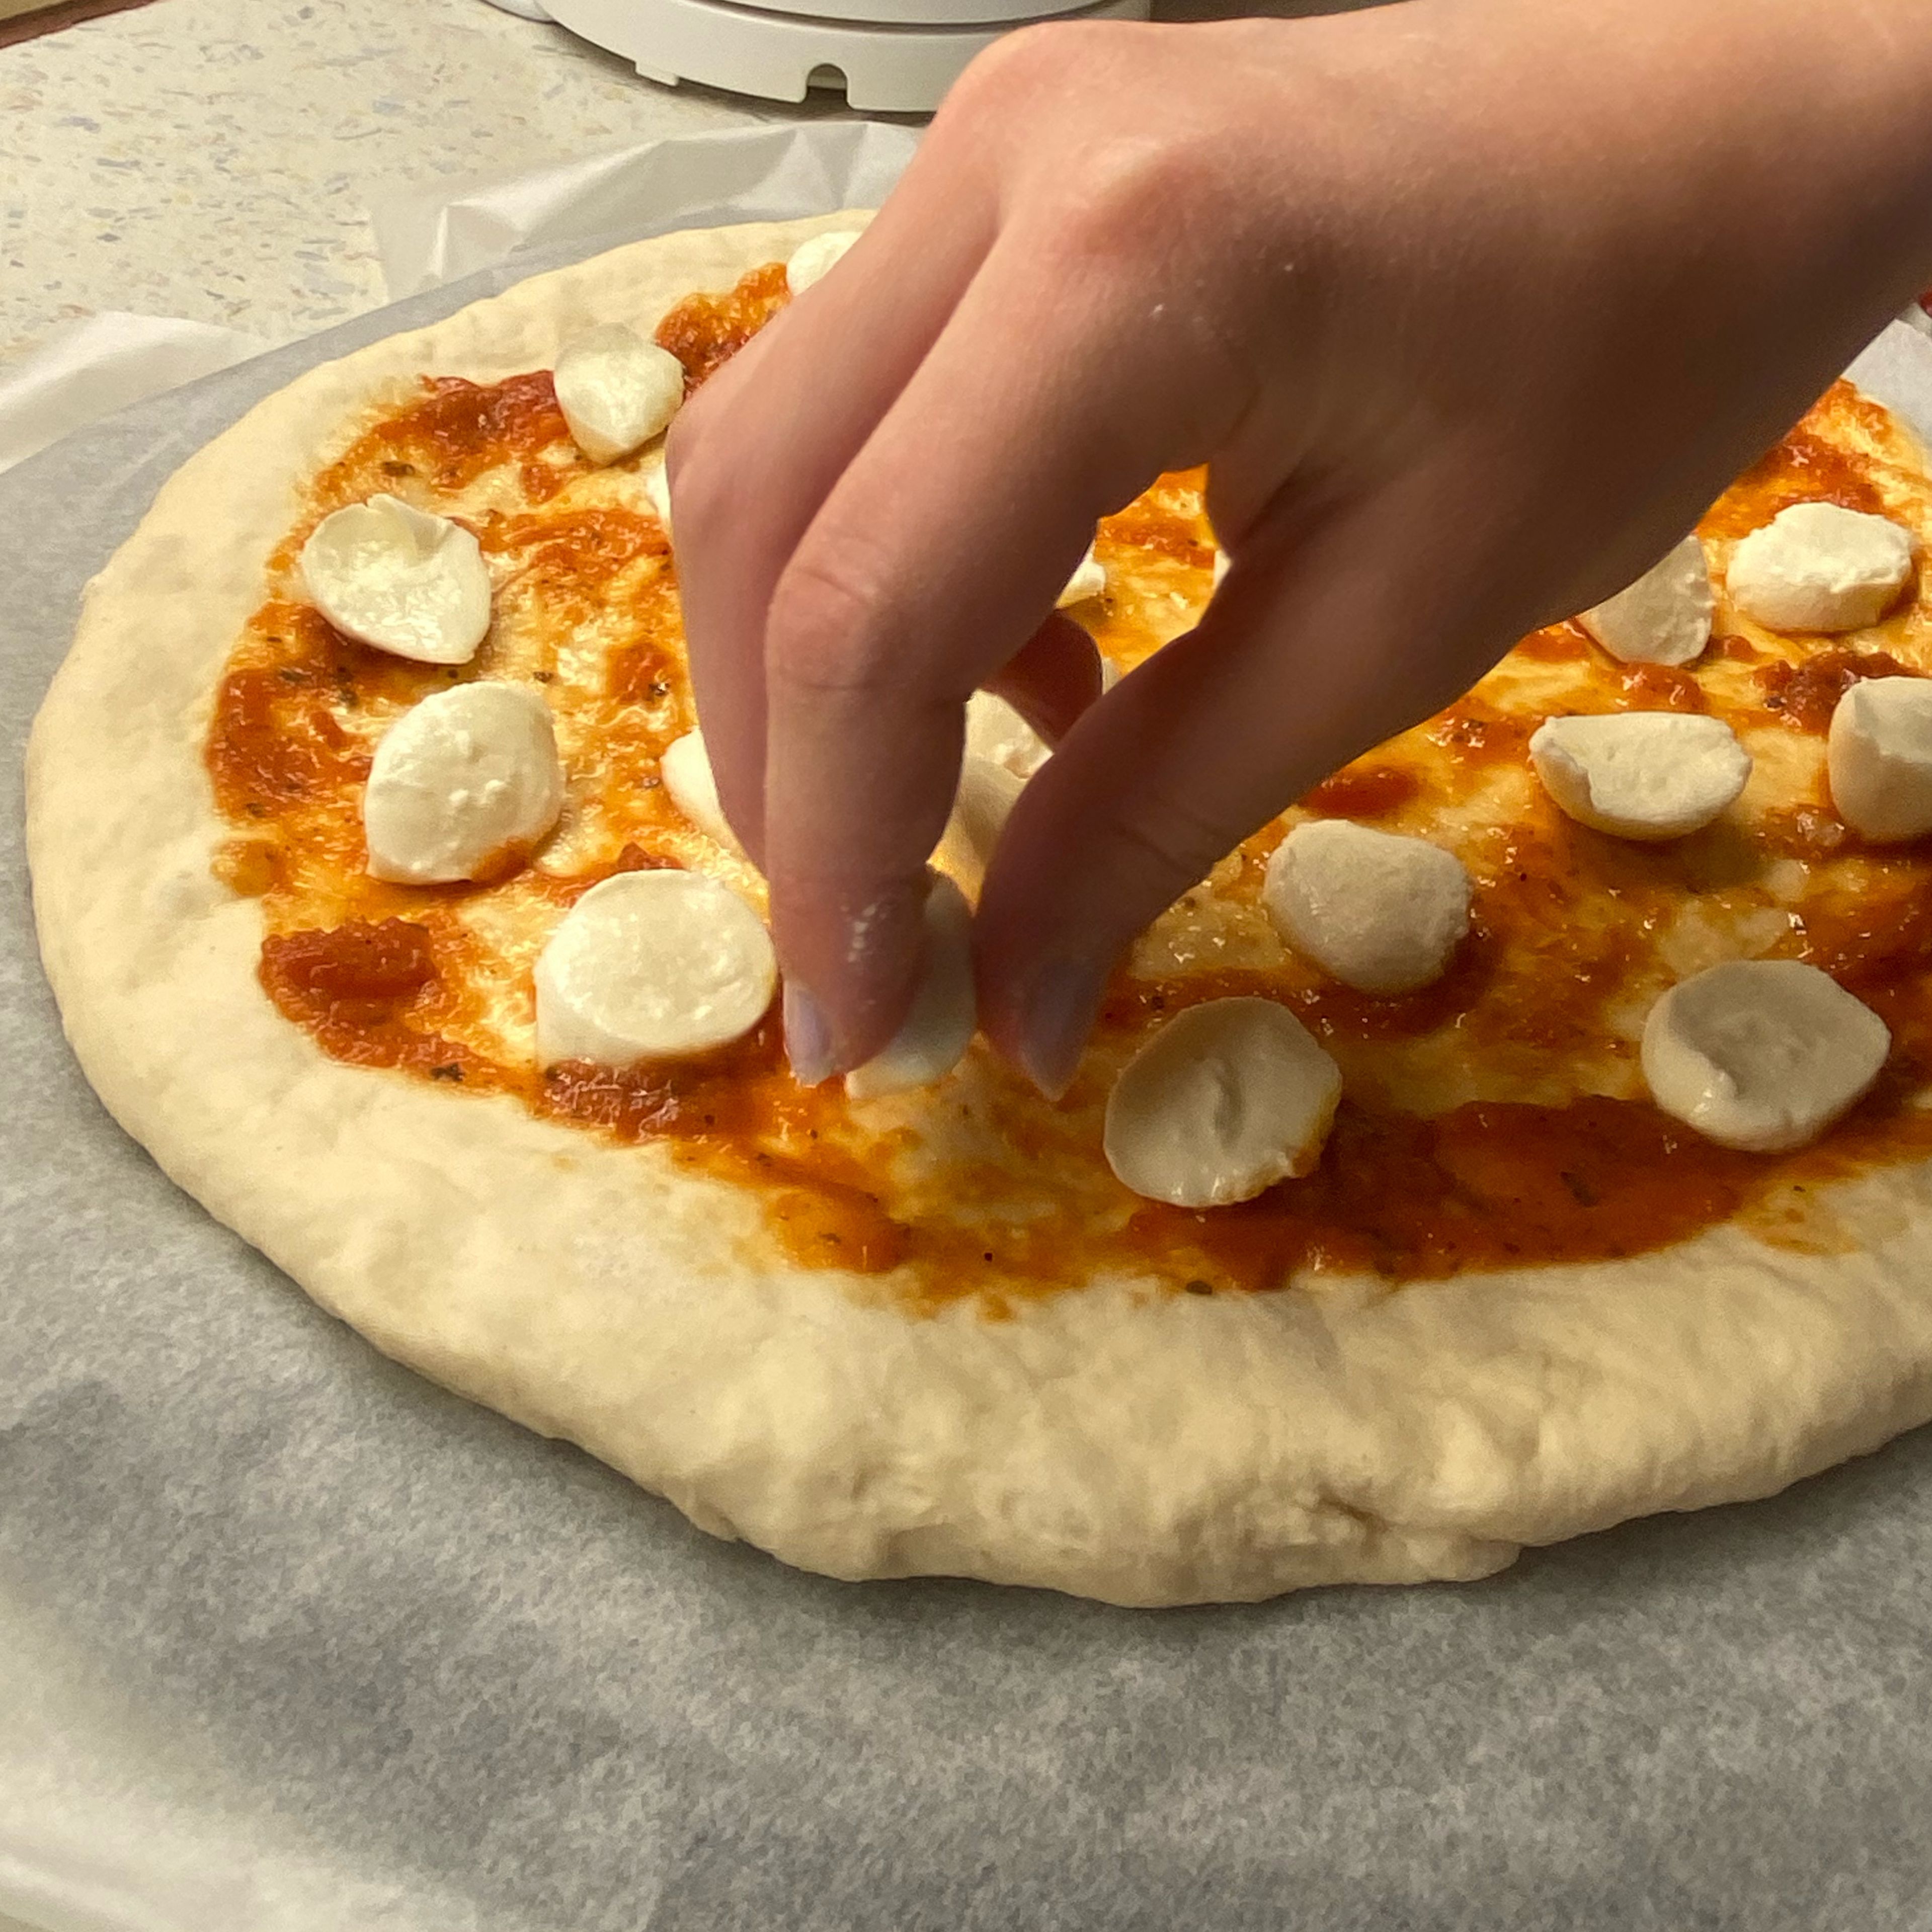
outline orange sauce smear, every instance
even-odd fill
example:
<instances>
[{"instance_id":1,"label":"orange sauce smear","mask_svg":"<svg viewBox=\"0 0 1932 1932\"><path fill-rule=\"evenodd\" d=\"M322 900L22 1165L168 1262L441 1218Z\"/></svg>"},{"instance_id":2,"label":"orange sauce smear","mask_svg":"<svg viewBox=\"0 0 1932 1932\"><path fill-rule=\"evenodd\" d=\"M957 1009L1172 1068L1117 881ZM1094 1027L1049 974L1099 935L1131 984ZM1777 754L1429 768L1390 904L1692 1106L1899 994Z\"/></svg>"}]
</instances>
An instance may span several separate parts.
<instances>
[{"instance_id":1,"label":"orange sauce smear","mask_svg":"<svg viewBox=\"0 0 1932 1932\"><path fill-rule=\"evenodd\" d=\"M1306 1270L1370 1272L1394 1283L1516 1265L1614 1259L1664 1248L1727 1220L1782 1213L1793 1195L1932 1150L1932 1116L1910 1104L1932 1074L1932 858L1916 847L1870 856L1860 893L1802 908L1794 948L1866 998L1894 1029L1895 1054L1877 1088L1819 1145L1777 1157L1718 1148L1642 1101L1588 1095L1559 1106L1473 1102L1423 1118L1351 1088L1317 1172L1235 1208L1197 1214L1141 1201L1114 1181L1099 1154L1099 1121L1112 1070L1154 1025L1187 1004L1239 992L1282 1000L1337 1052L1455 1028L1470 1054L1556 1055L1601 1046L1642 932L1665 917L1726 862L1716 831L1661 848L1606 840L1552 814L1511 829L1478 892L1473 932L1447 976L1417 994L1386 1000L1271 969L1192 968L1151 980L1117 976L1085 1068L1064 1102L1049 1106L988 1058L977 1064L971 1107L1002 1151L996 1160L956 1159L940 1192L895 1179L892 1136L868 1141L836 1086L805 1091L789 1078L775 1016L721 1053L672 1066L512 1064L470 1045L488 962L459 910L484 887L382 886L363 877L358 796L368 755L340 719L366 705L409 704L458 675L392 658L340 638L307 605L272 598L253 620L219 688L206 754L219 808L237 831L218 869L265 907L261 983L276 1006L334 1058L470 1090L512 1095L535 1112L619 1142L661 1144L680 1162L749 1190L782 1250L803 1265L886 1274L908 1305L933 1306L971 1294L994 1313L1013 1295L1074 1288L1102 1273L1149 1276L1193 1294L1276 1288ZM655 786L656 756L690 712L671 570L652 520L607 509L490 517L476 527L546 608L610 616L613 584L659 560L604 660L607 785L641 794ZM406 478L452 489L509 463L548 503L574 460L547 374L485 387L440 380L369 432L316 485L324 508ZM1304 806L1372 822L1400 815L1450 774L1452 788L1522 763L1536 718L1501 709L1478 690L1420 728L1429 764L1384 746L1317 787ZM1783 502L1818 496L1868 509L1881 500L1859 464L1802 424L1719 502L1703 527L1718 536L1754 527ZM1794 668L1742 638L1718 639L1708 661L1750 667L1762 716L1815 735L1850 681L1907 670L1885 653L1822 647ZM682 302L657 332L696 386L784 304L783 268L770 264L728 292ZM1202 482L1193 472L1102 524L1101 554L1204 573L1214 555L1204 520L1172 507ZM559 906L614 871L680 862L647 808L620 849L568 873L525 872ZM1604 699L1622 708L1706 710L1707 691L1691 671L1618 666L1598 678ZM1827 809L1804 802L1766 822L1758 850L1828 860L1849 838ZM1279 826L1257 836L1216 878L1222 896L1252 903ZM1517 647L1528 662L1588 662L1594 649L1575 626L1557 625ZM1610 938L1578 926L1573 909L1606 893L1635 915ZM670 719L643 731L628 722L641 705Z\"/></svg>"},{"instance_id":2,"label":"orange sauce smear","mask_svg":"<svg viewBox=\"0 0 1932 1932\"><path fill-rule=\"evenodd\" d=\"M790 298L784 264L773 262L750 272L730 290L721 295L695 294L678 304L662 320L654 337L658 345L676 357L686 369L688 392L701 384L786 305Z\"/></svg>"}]
</instances>

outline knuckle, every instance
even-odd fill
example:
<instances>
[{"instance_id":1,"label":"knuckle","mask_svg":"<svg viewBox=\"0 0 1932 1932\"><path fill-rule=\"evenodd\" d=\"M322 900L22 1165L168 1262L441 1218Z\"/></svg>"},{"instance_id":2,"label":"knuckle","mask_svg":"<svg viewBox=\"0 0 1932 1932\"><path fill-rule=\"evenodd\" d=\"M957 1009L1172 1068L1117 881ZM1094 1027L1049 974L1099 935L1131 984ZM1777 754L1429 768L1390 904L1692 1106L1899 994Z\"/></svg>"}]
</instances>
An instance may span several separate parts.
<instances>
[{"instance_id":1,"label":"knuckle","mask_svg":"<svg viewBox=\"0 0 1932 1932\"><path fill-rule=\"evenodd\" d=\"M971 61L950 92L946 105L949 118L955 120L1004 103L1011 95L1030 95L1039 85L1064 79L1059 70L1059 56L1054 51L1055 28L1051 22L1025 26L1000 36Z\"/></svg>"},{"instance_id":2,"label":"knuckle","mask_svg":"<svg viewBox=\"0 0 1932 1932\"><path fill-rule=\"evenodd\" d=\"M1221 820L1173 793L1150 791L1137 794L1121 805L1114 820L1109 870L1114 874L1121 896L1145 908L1150 918L1208 873L1239 839Z\"/></svg>"},{"instance_id":3,"label":"knuckle","mask_svg":"<svg viewBox=\"0 0 1932 1932\"><path fill-rule=\"evenodd\" d=\"M828 692L872 688L891 680L904 654L894 647L893 597L876 557L865 546L820 542L803 545L783 572L774 593L766 628L768 671L775 678L795 687Z\"/></svg>"},{"instance_id":4,"label":"knuckle","mask_svg":"<svg viewBox=\"0 0 1932 1932\"><path fill-rule=\"evenodd\" d=\"M1093 121L1096 74L1102 95L1110 80L1127 85L1143 68L1148 50L1144 26L1124 22L1056 20L1033 22L1006 31L974 58L954 84L934 122L934 131L947 139L962 130L1006 124L1034 150L1050 149L1057 160L1078 148Z\"/></svg>"},{"instance_id":5,"label":"knuckle","mask_svg":"<svg viewBox=\"0 0 1932 1932\"><path fill-rule=\"evenodd\" d=\"M1151 247L1165 250L1171 218L1198 206L1202 198L1201 170L1191 142L1177 139L1154 141L1114 134L1090 143L1076 172L1064 183L1060 223L1066 246L1079 255L1106 258L1143 254Z\"/></svg>"},{"instance_id":6,"label":"knuckle","mask_svg":"<svg viewBox=\"0 0 1932 1932\"><path fill-rule=\"evenodd\" d=\"M701 419L692 421L688 409L675 418L666 436L665 458L679 523L688 529L714 527L728 512L730 487L728 479L734 467L711 424Z\"/></svg>"}]
</instances>

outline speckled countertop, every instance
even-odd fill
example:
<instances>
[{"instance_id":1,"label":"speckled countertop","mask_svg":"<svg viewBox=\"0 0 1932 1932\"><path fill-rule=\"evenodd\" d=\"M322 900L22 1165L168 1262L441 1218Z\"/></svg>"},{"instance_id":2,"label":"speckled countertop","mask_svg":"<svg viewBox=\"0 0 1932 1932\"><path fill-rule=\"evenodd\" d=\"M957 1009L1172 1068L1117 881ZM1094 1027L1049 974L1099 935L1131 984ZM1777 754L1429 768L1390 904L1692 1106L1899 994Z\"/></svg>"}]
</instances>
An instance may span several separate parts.
<instances>
[{"instance_id":1,"label":"speckled countertop","mask_svg":"<svg viewBox=\"0 0 1932 1932\"><path fill-rule=\"evenodd\" d=\"M380 304L385 292L365 211L372 188L538 164L643 139L792 119L808 112L643 81L628 64L551 26L513 17L477 0L161 0L0 50L0 366L17 357L59 321L110 308L224 324L278 342L314 331Z\"/></svg>"}]
</instances>

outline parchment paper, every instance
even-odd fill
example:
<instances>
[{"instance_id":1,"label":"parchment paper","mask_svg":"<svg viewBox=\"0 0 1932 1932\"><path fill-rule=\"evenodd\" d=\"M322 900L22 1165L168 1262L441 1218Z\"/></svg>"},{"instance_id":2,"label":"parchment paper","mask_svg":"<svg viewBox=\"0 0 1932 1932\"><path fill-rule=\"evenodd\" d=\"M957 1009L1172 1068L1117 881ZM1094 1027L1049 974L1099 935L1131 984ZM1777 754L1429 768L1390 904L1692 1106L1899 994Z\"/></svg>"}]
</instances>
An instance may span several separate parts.
<instances>
[{"instance_id":1,"label":"parchment paper","mask_svg":"<svg viewBox=\"0 0 1932 1932\"><path fill-rule=\"evenodd\" d=\"M866 179L893 179L918 144L919 130L897 124L856 121L812 128L780 127L633 142L536 168L489 172L454 182L445 178L409 185L374 184L369 191L370 218L388 294L400 299L502 262L520 248L579 240L634 226L640 211L728 201L738 220L784 220L802 209L874 204L877 196L854 192Z\"/></svg>"},{"instance_id":2,"label":"parchment paper","mask_svg":"<svg viewBox=\"0 0 1932 1932\"><path fill-rule=\"evenodd\" d=\"M18 362L0 372L0 472L49 446L71 429L194 380L217 372L265 352L272 344L246 332L184 319L104 310L61 326Z\"/></svg>"},{"instance_id":3,"label":"parchment paper","mask_svg":"<svg viewBox=\"0 0 1932 1932\"><path fill-rule=\"evenodd\" d=\"M1932 1432L1754 1506L1651 1521L1543 1553L1478 1586L1330 1592L1250 1608L1138 1613L957 1582L842 1586L708 1538L589 1460L457 1401L384 1361L172 1187L101 1113L67 1054L34 956L20 839L20 753L28 719L69 634L77 593L184 455L302 367L470 301L562 254L447 288L139 407L0 479L0 686L8 768L0 788L0 1906L58 1932L1171 1932L1175 1927L1862 1932L1932 1924Z\"/></svg>"}]
</instances>

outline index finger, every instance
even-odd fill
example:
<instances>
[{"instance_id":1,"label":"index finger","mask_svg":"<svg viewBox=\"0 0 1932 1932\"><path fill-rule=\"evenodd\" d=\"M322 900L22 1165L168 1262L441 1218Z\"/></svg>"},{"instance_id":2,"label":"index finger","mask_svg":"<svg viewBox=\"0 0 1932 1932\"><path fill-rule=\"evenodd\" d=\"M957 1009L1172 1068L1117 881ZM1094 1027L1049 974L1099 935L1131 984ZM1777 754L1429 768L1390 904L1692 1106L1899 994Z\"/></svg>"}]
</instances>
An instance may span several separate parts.
<instances>
[{"instance_id":1,"label":"index finger","mask_svg":"<svg viewBox=\"0 0 1932 1932\"><path fill-rule=\"evenodd\" d=\"M1246 401L1180 321L1125 297L1100 261L1045 272L1064 253L1064 238L1037 226L1004 230L931 350L842 476L801 538L774 594L766 626L765 862L776 934L794 1004L818 1029L822 1070L860 1062L889 1039L910 994L926 861L943 829L957 779L964 700L1032 635L1104 512L1129 500L1159 470L1196 460L1226 436Z\"/></svg>"},{"instance_id":2,"label":"index finger","mask_svg":"<svg viewBox=\"0 0 1932 1932\"><path fill-rule=\"evenodd\" d=\"M974 182L936 149L916 154L903 182L850 254L709 380L674 424L667 447L679 528L678 573L694 693L725 814L754 862L763 860L765 616L780 574L827 492L928 349L979 262L987 231ZM935 239L920 211L937 194L947 203L950 218Z\"/></svg>"}]
</instances>

